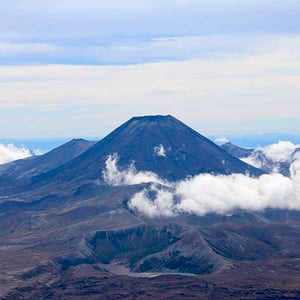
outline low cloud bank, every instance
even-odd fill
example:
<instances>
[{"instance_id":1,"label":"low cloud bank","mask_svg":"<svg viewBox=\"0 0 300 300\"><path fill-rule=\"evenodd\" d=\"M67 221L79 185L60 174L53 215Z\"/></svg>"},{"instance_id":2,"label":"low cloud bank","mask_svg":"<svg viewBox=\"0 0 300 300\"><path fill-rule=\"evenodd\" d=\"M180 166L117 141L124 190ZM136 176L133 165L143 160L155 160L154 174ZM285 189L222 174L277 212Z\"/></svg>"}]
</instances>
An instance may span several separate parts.
<instances>
[{"instance_id":1,"label":"low cloud bank","mask_svg":"<svg viewBox=\"0 0 300 300\"><path fill-rule=\"evenodd\" d=\"M12 144L5 145L0 143L0 164L8 163L9 162L19 159L21 159L32 156L32 154L30 150L24 147L21 147L19 148Z\"/></svg>"},{"instance_id":2,"label":"low cloud bank","mask_svg":"<svg viewBox=\"0 0 300 300\"><path fill-rule=\"evenodd\" d=\"M154 199L151 196L150 190L145 189L141 192L134 195L129 204L131 208L151 217L176 215L180 213L194 213L200 215L204 215L208 213L213 213L224 214L229 213L236 209L254 210L262 210L266 208L277 208L300 209L299 195L297 195L297 190L299 193L299 181L295 182L291 179L280 174L264 175L258 178L252 178L245 175L237 174L226 176L216 176L208 174L201 174L191 178L174 184L172 188L168 190L163 190L159 189L153 185L150 189L156 193Z\"/></svg>"},{"instance_id":3,"label":"low cloud bank","mask_svg":"<svg viewBox=\"0 0 300 300\"><path fill-rule=\"evenodd\" d=\"M200 174L191 178L176 182L167 182L161 179L155 174L151 172L137 172L133 164L126 170L119 170L117 164L118 159L117 155L109 156L106 162L106 168L103 173L104 180L109 184L114 185L127 185L148 182L153 182L151 186L134 195L129 202L129 207L144 215L151 217L168 217L177 215L181 213L194 213L200 215L204 215L208 213L226 214L238 209L242 209L254 211L270 208L293 209L300 210L300 152L295 154L290 169L291 177L286 177L280 174L266 174L259 177L255 178L240 174L222 175Z\"/></svg>"}]
</instances>

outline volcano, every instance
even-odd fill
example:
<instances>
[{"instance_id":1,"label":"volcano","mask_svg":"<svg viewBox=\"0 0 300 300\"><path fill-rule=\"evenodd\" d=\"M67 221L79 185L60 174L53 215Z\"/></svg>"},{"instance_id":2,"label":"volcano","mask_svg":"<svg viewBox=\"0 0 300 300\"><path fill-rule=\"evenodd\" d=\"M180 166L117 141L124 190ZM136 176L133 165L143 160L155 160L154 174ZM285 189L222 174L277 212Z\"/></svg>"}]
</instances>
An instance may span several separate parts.
<instances>
[{"instance_id":1,"label":"volcano","mask_svg":"<svg viewBox=\"0 0 300 300\"><path fill-rule=\"evenodd\" d=\"M133 117L96 144L77 139L37 158L18 161L3 166L3 178L10 172L10 178L18 183L16 188L1 190L0 197L0 299L189 299L288 299L300 299L300 212L286 209L267 209L260 211L251 211L235 208L229 214L210 212L205 215L184 211L171 215L155 215L151 217L133 209L130 205L132 198L146 191L151 206L157 192L169 192L176 184L164 181L158 184L156 191L150 188L155 184L150 182L116 185L111 185L104 181L102 175L108 156L118 154L118 168L125 171L133 162L137 171L150 171L169 181L175 181L201 173L224 174L238 173L259 176L264 172L239 160L172 116ZM163 206L169 198L163 197ZM201 177L227 177L223 176L196 176ZM180 200L176 194L172 201ZM245 201L250 201L245 193Z\"/></svg>"},{"instance_id":2,"label":"volcano","mask_svg":"<svg viewBox=\"0 0 300 300\"><path fill-rule=\"evenodd\" d=\"M119 127L85 152L68 163L46 173L33 178L34 183L53 181L94 180L98 179L104 166L108 156L116 153L119 158L119 164L120 168L126 168L129 164L134 163L137 171L150 171L155 173L161 178L173 181L179 180L191 176L202 173L223 174L241 173L256 176L263 174L264 172L249 165L241 161L224 150L205 137L170 115L164 116L159 115L153 116L134 117Z\"/></svg>"}]
</instances>

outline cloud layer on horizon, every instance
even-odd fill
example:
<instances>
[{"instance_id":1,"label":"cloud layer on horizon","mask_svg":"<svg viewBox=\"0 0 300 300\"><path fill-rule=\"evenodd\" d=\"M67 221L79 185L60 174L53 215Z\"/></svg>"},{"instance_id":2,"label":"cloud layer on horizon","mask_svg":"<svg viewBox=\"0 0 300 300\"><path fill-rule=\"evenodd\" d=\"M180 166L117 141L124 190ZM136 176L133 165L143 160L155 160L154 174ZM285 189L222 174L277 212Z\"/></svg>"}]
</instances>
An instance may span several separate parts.
<instances>
[{"instance_id":1,"label":"cloud layer on horizon","mask_svg":"<svg viewBox=\"0 0 300 300\"><path fill-rule=\"evenodd\" d=\"M298 83L300 79L299 72L300 51L296 51L300 46L294 45L287 40L285 44L263 49L261 53L233 54L218 58L152 63L127 66L69 66L61 65L39 66L0 66L0 109L0 134L1 138L10 137L49 137L68 136L103 136L114 128L134 115L157 114L172 114L206 135L216 134L267 132L299 132L300 122L297 112L300 111L300 103L297 99L300 89ZM19 124L17 129L15 123L16 118Z\"/></svg>"}]
</instances>

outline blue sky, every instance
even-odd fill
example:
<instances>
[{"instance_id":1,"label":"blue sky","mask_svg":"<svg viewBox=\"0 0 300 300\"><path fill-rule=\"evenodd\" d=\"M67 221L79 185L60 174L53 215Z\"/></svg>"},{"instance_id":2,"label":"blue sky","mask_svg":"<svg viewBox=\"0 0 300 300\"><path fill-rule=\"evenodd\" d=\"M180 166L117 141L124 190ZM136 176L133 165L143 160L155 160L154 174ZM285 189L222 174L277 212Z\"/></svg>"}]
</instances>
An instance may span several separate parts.
<instances>
[{"instance_id":1,"label":"blue sky","mask_svg":"<svg viewBox=\"0 0 300 300\"><path fill-rule=\"evenodd\" d=\"M272 133L300 135L300 86L300 2L296 0L267 1L263 0L192 1L187 0L137 1L82 1L56 0L50 1L16 0L0 2L0 138L101 137L133 115L158 114L173 114L206 135L238 135Z\"/></svg>"}]
</instances>

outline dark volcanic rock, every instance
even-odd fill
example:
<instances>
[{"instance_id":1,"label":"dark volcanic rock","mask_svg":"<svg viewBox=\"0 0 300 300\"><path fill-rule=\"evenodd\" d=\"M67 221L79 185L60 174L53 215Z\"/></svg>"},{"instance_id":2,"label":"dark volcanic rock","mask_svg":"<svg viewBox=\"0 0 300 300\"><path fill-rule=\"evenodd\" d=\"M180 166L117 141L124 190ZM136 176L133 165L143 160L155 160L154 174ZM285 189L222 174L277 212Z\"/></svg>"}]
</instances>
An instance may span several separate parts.
<instances>
[{"instance_id":1,"label":"dark volcanic rock","mask_svg":"<svg viewBox=\"0 0 300 300\"><path fill-rule=\"evenodd\" d=\"M248 157L253 153L254 149L248 149L242 148L238 146L231 143L232 142L228 142L226 143L221 145L220 147L232 155L238 158L243 158Z\"/></svg>"},{"instance_id":2,"label":"dark volcanic rock","mask_svg":"<svg viewBox=\"0 0 300 300\"><path fill-rule=\"evenodd\" d=\"M119 157L119 166L124 168L134 161L137 170L144 170L151 171L168 180L179 180L191 175L202 173L229 174L234 173L248 173L255 176L263 174L264 172L245 163L234 157L212 142L175 118L171 116L146 116L144 117L135 117L129 120L88 150L78 157L63 166L34 178L34 183L43 183L51 181L58 181L85 180L90 179L94 180L99 178L108 156L117 153Z\"/></svg>"},{"instance_id":3,"label":"dark volcanic rock","mask_svg":"<svg viewBox=\"0 0 300 300\"><path fill-rule=\"evenodd\" d=\"M153 253L159 252L166 249L166 248L180 239L177 236L178 232L178 228L174 227L165 227L161 229L151 226L144 225L136 227L114 231L101 231L96 233L90 243L94 250L95 255L104 263L108 263L113 259L122 257L127 259L132 266L137 261L142 258Z\"/></svg>"}]
</instances>

